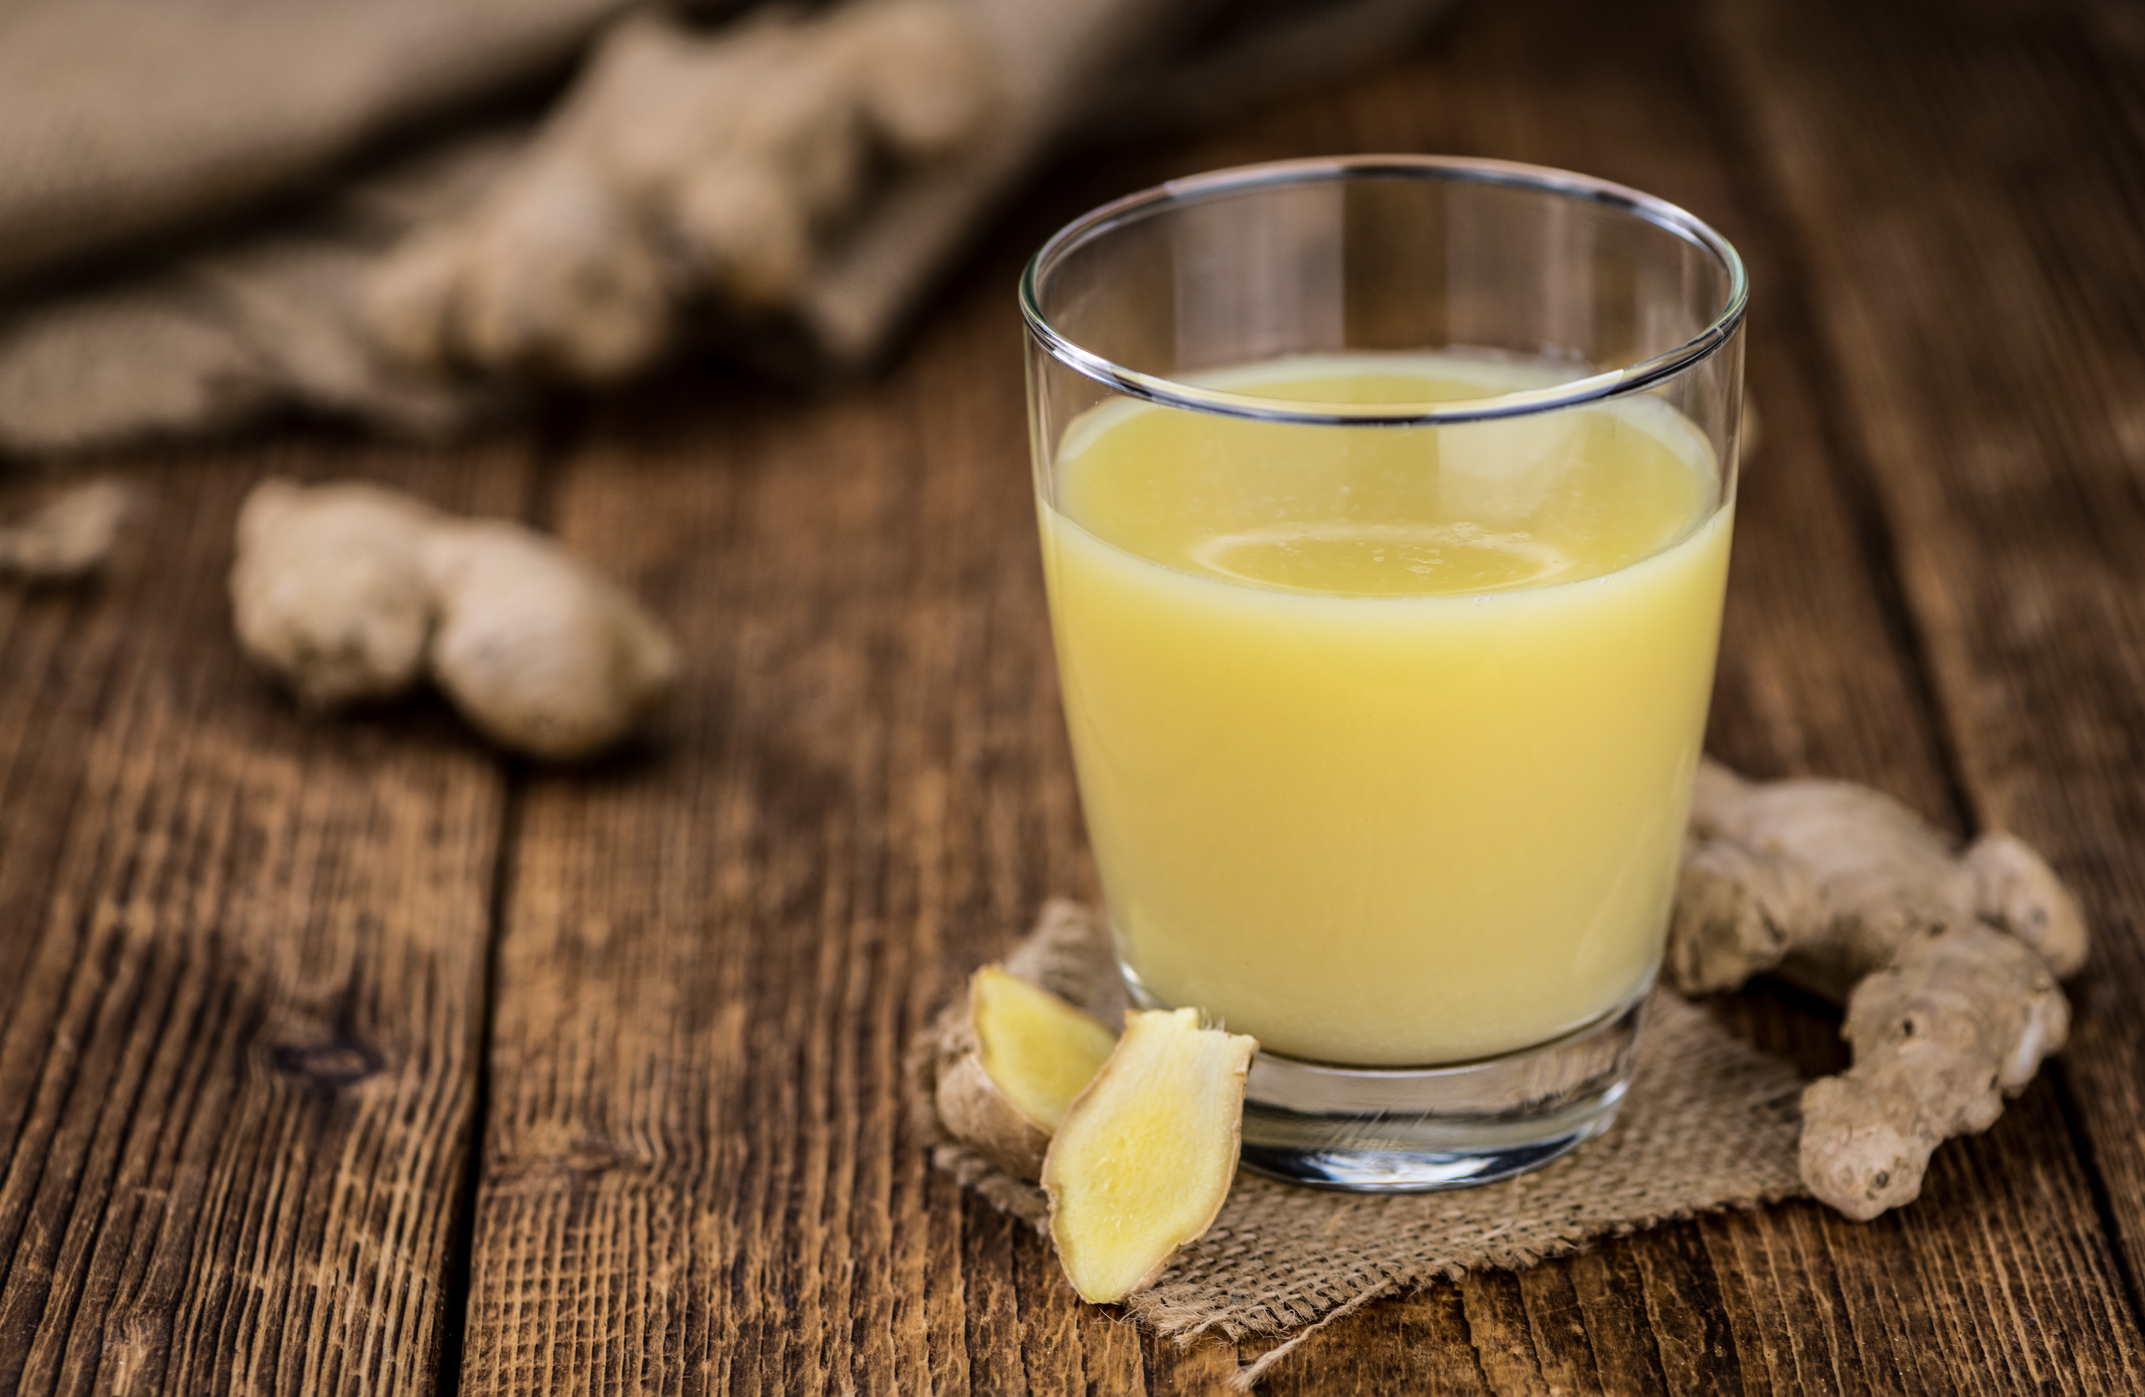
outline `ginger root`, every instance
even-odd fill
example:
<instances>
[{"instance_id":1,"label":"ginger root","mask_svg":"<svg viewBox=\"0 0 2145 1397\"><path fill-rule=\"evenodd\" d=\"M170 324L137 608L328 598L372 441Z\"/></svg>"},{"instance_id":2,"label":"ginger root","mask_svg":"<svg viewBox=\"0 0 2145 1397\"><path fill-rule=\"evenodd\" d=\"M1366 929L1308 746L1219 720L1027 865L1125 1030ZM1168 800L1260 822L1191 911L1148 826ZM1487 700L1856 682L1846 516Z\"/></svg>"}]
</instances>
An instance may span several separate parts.
<instances>
[{"instance_id":1,"label":"ginger root","mask_svg":"<svg viewBox=\"0 0 2145 1397\"><path fill-rule=\"evenodd\" d=\"M1197 1010L1128 1012L1126 1029L1102 1069L1066 1110L1046 1154L1040 1178L1049 1200L1051 1231L1064 1271L1078 1293L1092 1303L1114 1303L1153 1282L1177 1250L1206 1233L1230 1191L1238 1161L1246 1076L1257 1045L1253 1038L1200 1027Z\"/></svg>"},{"instance_id":2,"label":"ginger root","mask_svg":"<svg viewBox=\"0 0 2145 1397\"><path fill-rule=\"evenodd\" d=\"M75 581L97 570L108 560L133 499L130 492L118 482L106 480L80 486L11 525L0 527L0 575L12 575L34 583Z\"/></svg>"},{"instance_id":3,"label":"ginger root","mask_svg":"<svg viewBox=\"0 0 2145 1397\"><path fill-rule=\"evenodd\" d=\"M365 319L374 340L394 358L419 369L533 370L593 381L615 379L645 366L669 344L684 306L707 298L749 311L791 303L811 271L824 230L863 201L875 183L875 157L924 162L960 148L979 132L999 97L988 51L963 7L948 0L860 0L819 17L777 10L702 37L653 12L625 20L605 41L576 90L512 171L467 216L413 236L378 270L366 292Z\"/></svg>"},{"instance_id":4,"label":"ginger root","mask_svg":"<svg viewBox=\"0 0 2145 1397\"><path fill-rule=\"evenodd\" d=\"M1768 970L1847 1005L1845 1035L1854 1048L1854 1067L1805 1091L1800 1171L1814 1195L1848 1216L1864 1221L1917 1197L1930 1155L1945 1138L1986 1129L2066 1038L2070 1009L2056 981L2084 964L2088 933L2076 904L2044 860L2011 835L1988 834L1961 853L1910 811L1876 791L1842 782L1803 780L1751 784L1710 761L1700 771L1667 955L1670 982L1689 995L1732 989Z\"/></svg>"},{"instance_id":5,"label":"ginger root","mask_svg":"<svg viewBox=\"0 0 2145 1397\"><path fill-rule=\"evenodd\" d=\"M1009 1172L1032 1182L1038 1179L1050 1139L1071 1103L1109 1057L1117 1038L1104 1024L1055 995L994 966L984 966L972 976L967 1009L938 1067L936 1103L945 1128Z\"/></svg>"},{"instance_id":6,"label":"ginger root","mask_svg":"<svg viewBox=\"0 0 2145 1397\"><path fill-rule=\"evenodd\" d=\"M230 588L238 637L250 658L288 683L307 704L323 706L394 697L429 676L471 724L500 745L551 760L577 760L609 747L633 730L673 688L679 666L676 647L660 625L629 596L542 536L509 521L454 519L404 495L359 482L306 487L273 478L256 487L241 508Z\"/></svg>"}]
</instances>

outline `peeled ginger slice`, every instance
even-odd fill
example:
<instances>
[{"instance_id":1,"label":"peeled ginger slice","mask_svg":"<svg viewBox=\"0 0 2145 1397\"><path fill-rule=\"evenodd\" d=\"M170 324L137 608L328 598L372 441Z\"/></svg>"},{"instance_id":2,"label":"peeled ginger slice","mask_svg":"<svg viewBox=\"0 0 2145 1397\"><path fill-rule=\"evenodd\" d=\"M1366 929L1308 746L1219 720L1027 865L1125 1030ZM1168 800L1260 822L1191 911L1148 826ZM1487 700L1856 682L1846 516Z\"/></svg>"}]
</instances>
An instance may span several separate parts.
<instances>
[{"instance_id":1,"label":"peeled ginger slice","mask_svg":"<svg viewBox=\"0 0 2145 1397\"><path fill-rule=\"evenodd\" d=\"M1197 1010L1128 1013L1126 1030L1101 1071L1065 1112L1045 1158L1041 1180L1050 1201L1052 1235L1067 1276L1082 1297L1093 1303L1113 1303L1153 1282L1176 1250L1205 1233L1228 1195L1238 1160L1246 1074L1257 1045L1253 1038L1200 1027Z\"/></svg>"},{"instance_id":2,"label":"peeled ginger slice","mask_svg":"<svg viewBox=\"0 0 2145 1397\"><path fill-rule=\"evenodd\" d=\"M936 1092L939 1115L948 1130L1009 1171L1032 1181L1038 1177L1050 1136L1069 1106L1109 1057L1117 1038L1106 1025L1057 996L993 965L980 968L971 980L968 1011L942 1055Z\"/></svg>"},{"instance_id":3,"label":"peeled ginger slice","mask_svg":"<svg viewBox=\"0 0 2145 1397\"><path fill-rule=\"evenodd\" d=\"M1055 1131L1073 1100L1087 1086L1111 1054L1118 1037L1103 1024L1062 999L999 968L987 965L977 972L970 987L983 1068L1017 1108L1047 1130Z\"/></svg>"}]
</instances>

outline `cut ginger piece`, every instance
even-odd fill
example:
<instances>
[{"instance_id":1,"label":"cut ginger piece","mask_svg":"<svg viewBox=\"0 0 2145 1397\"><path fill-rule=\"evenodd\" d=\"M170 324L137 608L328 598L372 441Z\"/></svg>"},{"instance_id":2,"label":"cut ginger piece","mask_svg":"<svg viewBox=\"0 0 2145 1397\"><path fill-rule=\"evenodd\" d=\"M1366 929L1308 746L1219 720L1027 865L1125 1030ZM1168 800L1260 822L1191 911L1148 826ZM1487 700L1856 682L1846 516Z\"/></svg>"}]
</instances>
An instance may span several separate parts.
<instances>
[{"instance_id":1,"label":"cut ginger piece","mask_svg":"<svg viewBox=\"0 0 2145 1397\"><path fill-rule=\"evenodd\" d=\"M1201 1027L1196 1009L1128 1013L1126 1030L1100 1072L1065 1112L1045 1158L1041 1180L1050 1202L1051 1229L1062 1266L1079 1295L1093 1303L1114 1303L1153 1282L1175 1251L1206 1233L1228 1195L1238 1162L1246 1074L1258 1044L1253 1038Z\"/></svg>"},{"instance_id":2,"label":"cut ginger piece","mask_svg":"<svg viewBox=\"0 0 2145 1397\"><path fill-rule=\"evenodd\" d=\"M1059 997L995 966L984 966L971 977L968 1008L943 1044L935 1094L940 1118L949 1131L1010 1172L1031 1181L1038 1178L1050 1138L1071 1103L1109 1057L1117 1038L1106 1025Z\"/></svg>"}]
</instances>

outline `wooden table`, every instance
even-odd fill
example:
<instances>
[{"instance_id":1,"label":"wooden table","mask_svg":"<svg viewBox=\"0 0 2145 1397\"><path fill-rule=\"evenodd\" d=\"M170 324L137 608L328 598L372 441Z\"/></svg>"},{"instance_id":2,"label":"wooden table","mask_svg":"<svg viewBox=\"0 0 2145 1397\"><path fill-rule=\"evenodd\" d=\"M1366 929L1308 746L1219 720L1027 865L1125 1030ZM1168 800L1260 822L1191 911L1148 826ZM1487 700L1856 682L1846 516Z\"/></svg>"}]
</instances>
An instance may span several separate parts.
<instances>
[{"instance_id":1,"label":"wooden table","mask_svg":"<svg viewBox=\"0 0 2145 1397\"><path fill-rule=\"evenodd\" d=\"M2071 1050L1983 1137L1944 1148L1917 1205L1862 1227L1806 1203L1662 1228L1518 1274L1483 1274L1375 1305L1309 1340L1265 1385L1277 1392L2145 1391L2145 12L2122 0L1474 1L1421 48L1354 82L1193 134L1066 163L980 241L884 377L812 399L692 372L453 453L421 452L310 430L114 462L154 498L154 517L101 586L0 597L0 1391L1203 1393L1238 1368L1235 1346L1166 1346L1073 1299L1043 1244L930 1171L895 1102L901 1045L969 967L1003 949L1048 894L1093 894L1055 692L1028 491L1013 279L1024 252L1081 208L1163 176L1271 156L1358 150L1442 150L1572 166L1654 190L1717 222L1753 265L1749 382L1765 427L1747 479L1711 745L1754 773L1827 772L1877 783L1948 826L2018 830L2076 883L2099 934ZM246 667L230 641L223 581L239 497L269 473L384 478L453 507L533 518L626 579L677 625L690 658L686 692L646 751L572 774L495 760L435 701L343 720L305 716ZM1832 1019L1782 990L1735 1009L1751 1031L1819 1070L1839 1060ZM19 472L0 483L6 515L52 488Z\"/></svg>"}]
</instances>

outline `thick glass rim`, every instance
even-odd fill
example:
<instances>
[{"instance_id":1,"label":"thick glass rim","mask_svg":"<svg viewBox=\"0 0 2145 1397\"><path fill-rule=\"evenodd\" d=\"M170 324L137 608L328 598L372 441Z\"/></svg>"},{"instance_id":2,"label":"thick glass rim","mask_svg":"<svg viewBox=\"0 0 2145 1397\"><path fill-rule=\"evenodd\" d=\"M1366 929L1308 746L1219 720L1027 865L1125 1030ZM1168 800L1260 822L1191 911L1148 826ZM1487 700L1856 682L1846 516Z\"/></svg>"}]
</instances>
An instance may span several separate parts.
<instances>
[{"instance_id":1,"label":"thick glass rim","mask_svg":"<svg viewBox=\"0 0 2145 1397\"><path fill-rule=\"evenodd\" d=\"M1055 360L1116 391L1157 404L1262 421L1317 425L1420 426L1490 420L1545 411L1642 391L1707 359L1733 337L1746 309L1748 286L1745 266L1734 246L1706 223L1674 204L1619 184L1555 168L1488 159L1417 155L1367 155L1278 161L1228 168L1175 180L1108 202L1060 229L1030 258L1019 281L1019 303L1028 332ZM1722 308L1697 336L1660 355L1553 386L1478 398L1417 403L1315 404L1227 391L1134 370L1078 345L1054 328L1040 306L1039 282L1060 259L1100 237L1162 210L1270 186L1398 178L1504 185L1593 202L1633 215L1708 251L1728 273L1728 291Z\"/></svg>"}]
</instances>

